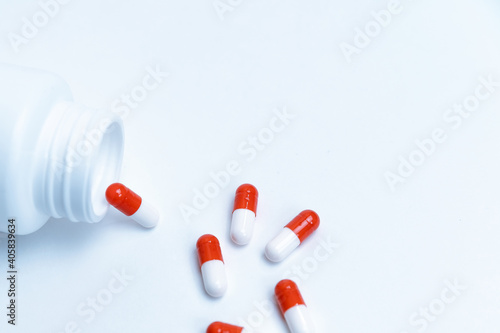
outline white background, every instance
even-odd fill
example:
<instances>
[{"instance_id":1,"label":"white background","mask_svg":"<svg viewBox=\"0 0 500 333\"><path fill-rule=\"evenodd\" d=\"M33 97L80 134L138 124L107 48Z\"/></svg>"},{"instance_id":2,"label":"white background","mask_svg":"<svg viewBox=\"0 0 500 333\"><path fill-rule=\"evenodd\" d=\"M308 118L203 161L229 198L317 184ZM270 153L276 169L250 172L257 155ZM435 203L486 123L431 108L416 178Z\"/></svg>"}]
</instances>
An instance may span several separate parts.
<instances>
[{"instance_id":1,"label":"white background","mask_svg":"<svg viewBox=\"0 0 500 333\"><path fill-rule=\"evenodd\" d=\"M459 1L401 0L402 11L348 62L340 47L342 42L353 44L356 26L361 29L374 18L369 13L387 8L387 1L233 1L233 8L220 18L211 1L73 1L61 7L55 16L16 52L9 41L9 33L21 34L23 21L41 10L37 1L1 1L0 6L0 61L56 72L70 84L77 102L96 108L110 108L115 100L140 85L149 65L169 73L169 77L125 118L126 142L122 181L159 208L162 222L155 230L145 230L114 211L96 225L53 220L36 233L19 238L18 325L14 328L6 324L7 281L0 282L0 332L63 332L67 324L74 321L82 332L204 332L209 323L218 319L227 322L252 321L263 332L288 332L280 314L264 300L273 300L273 286L294 265L310 271L298 282L320 332L384 333L445 332L497 332L500 325L499 251L500 217L500 148L500 87L455 129L442 118L449 108L473 94L481 76L500 80L500 5L494 1ZM297 213L307 208L316 210L322 218L321 228L292 255L280 264L269 264L263 256L264 245ZM195 251L196 238L210 232L220 237L231 286L222 300L210 299L203 291ZM259 217L252 243L244 248L233 245L227 236L235 187L249 181L260 189ZM417 149L415 141L430 138L434 128L442 128L448 138L392 192L383 174L397 171L400 156L406 158ZM192 205L195 188L200 190L211 181L209 173L222 171L231 160L239 161L241 172L188 223L180 213L181 204ZM297 117L250 161L237 147L269 125L275 108L285 108ZM135 279L90 321L77 313L77 307L106 288L114 273L123 270ZM439 307L446 280L468 287L443 309ZM409 322L414 314L431 305L440 312L426 325ZM340 246L321 263L313 255L318 246L329 239ZM0 270L6 270L6 255L1 257ZM255 303L264 303L264 314L260 313Z\"/></svg>"}]
</instances>

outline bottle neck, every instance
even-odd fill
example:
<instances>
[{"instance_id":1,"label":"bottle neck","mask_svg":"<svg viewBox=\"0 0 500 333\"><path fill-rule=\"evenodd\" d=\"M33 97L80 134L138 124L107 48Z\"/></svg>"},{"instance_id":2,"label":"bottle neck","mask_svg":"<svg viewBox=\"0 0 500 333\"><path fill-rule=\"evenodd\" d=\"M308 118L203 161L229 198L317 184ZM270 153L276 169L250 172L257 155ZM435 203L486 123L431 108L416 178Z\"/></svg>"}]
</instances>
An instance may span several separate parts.
<instances>
[{"instance_id":1,"label":"bottle neck","mask_svg":"<svg viewBox=\"0 0 500 333\"><path fill-rule=\"evenodd\" d=\"M49 117L44 126L39 144L40 149L43 153L41 173L38 185L42 195L41 205L46 214L58 218L65 217L72 221L98 222L104 217L109 206L105 198L105 189L112 183L117 182L120 172L123 153L123 126L121 119L112 114L88 109L71 102L58 102L52 109Z\"/></svg>"}]
</instances>

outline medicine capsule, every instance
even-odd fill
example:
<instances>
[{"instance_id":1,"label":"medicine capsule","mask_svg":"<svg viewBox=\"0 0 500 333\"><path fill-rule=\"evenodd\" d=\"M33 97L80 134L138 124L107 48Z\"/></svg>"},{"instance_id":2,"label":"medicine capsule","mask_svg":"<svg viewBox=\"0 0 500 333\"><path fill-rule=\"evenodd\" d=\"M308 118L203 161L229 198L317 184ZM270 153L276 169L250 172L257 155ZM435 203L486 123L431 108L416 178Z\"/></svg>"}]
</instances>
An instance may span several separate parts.
<instances>
[{"instance_id":1,"label":"medicine capsule","mask_svg":"<svg viewBox=\"0 0 500 333\"><path fill-rule=\"evenodd\" d=\"M277 262L281 261L287 257L295 249L319 227L320 221L319 217L313 210L306 210L302 212L283 228L281 232L272 240L266 245L265 254L270 261Z\"/></svg>"},{"instance_id":2,"label":"medicine capsule","mask_svg":"<svg viewBox=\"0 0 500 333\"><path fill-rule=\"evenodd\" d=\"M228 324L220 322L215 322L208 326L206 333L248 333L248 331L242 327Z\"/></svg>"},{"instance_id":3,"label":"medicine capsule","mask_svg":"<svg viewBox=\"0 0 500 333\"><path fill-rule=\"evenodd\" d=\"M249 243L252 237L256 217L258 197L258 191L252 184L242 184L236 191L234 206L232 217L231 230L230 232L232 241L239 245L245 245Z\"/></svg>"},{"instance_id":4,"label":"medicine capsule","mask_svg":"<svg viewBox=\"0 0 500 333\"><path fill-rule=\"evenodd\" d=\"M290 280L282 280L275 286L275 295L280 309L291 332L292 333L314 333L314 325L309 313L309 311L296 284Z\"/></svg>"},{"instance_id":5,"label":"medicine capsule","mask_svg":"<svg viewBox=\"0 0 500 333\"><path fill-rule=\"evenodd\" d=\"M143 201L141 197L127 187L120 183L113 183L106 189L106 198L109 203L125 215L129 216L138 223L147 228L155 227L158 223L159 218L159 214L156 208L151 205L147 202Z\"/></svg>"},{"instance_id":6,"label":"medicine capsule","mask_svg":"<svg viewBox=\"0 0 500 333\"><path fill-rule=\"evenodd\" d=\"M215 236L207 234L200 237L197 242L197 248L200 267L205 289L208 294L213 297L219 297L223 296L227 289L227 281L225 267L219 242Z\"/></svg>"}]
</instances>

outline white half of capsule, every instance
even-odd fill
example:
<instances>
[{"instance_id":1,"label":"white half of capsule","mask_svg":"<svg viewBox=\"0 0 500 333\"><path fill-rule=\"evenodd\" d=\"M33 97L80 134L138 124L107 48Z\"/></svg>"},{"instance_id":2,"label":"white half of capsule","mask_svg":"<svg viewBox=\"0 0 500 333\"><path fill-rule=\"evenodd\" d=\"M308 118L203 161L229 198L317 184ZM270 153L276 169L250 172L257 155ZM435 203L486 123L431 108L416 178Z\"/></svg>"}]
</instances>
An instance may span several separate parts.
<instances>
[{"instance_id":1,"label":"white half of capsule","mask_svg":"<svg viewBox=\"0 0 500 333\"><path fill-rule=\"evenodd\" d=\"M239 245L245 245L249 243L252 237L256 218L256 214L252 211L248 209L238 209L233 212L232 217L231 230L230 232L232 241Z\"/></svg>"},{"instance_id":2,"label":"white half of capsule","mask_svg":"<svg viewBox=\"0 0 500 333\"><path fill-rule=\"evenodd\" d=\"M159 213L157 209L149 203L142 200L141 205L137 211L133 214L130 217L145 228L151 228L155 227L158 223L159 219Z\"/></svg>"},{"instance_id":3,"label":"white half of capsule","mask_svg":"<svg viewBox=\"0 0 500 333\"><path fill-rule=\"evenodd\" d=\"M300 240L296 234L290 229L285 226L280 233L273 239L268 243L265 249L265 255L270 261L277 262L281 261L293 252L300 244Z\"/></svg>"},{"instance_id":4,"label":"white half of capsule","mask_svg":"<svg viewBox=\"0 0 500 333\"><path fill-rule=\"evenodd\" d=\"M305 305L296 305L285 312L284 316L291 333L314 333L315 331L313 322L308 309Z\"/></svg>"},{"instance_id":5,"label":"white half of capsule","mask_svg":"<svg viewBox=\"0 0 500 333\"><path fill-rule=\"evenodd\" d=\"M201 270L204 286L206 291L210 296L215 297L222 297L225 293L227 289L227 279L226 274L225 267L224 263L220 260L211 260L206 262L201 266Z\"/></svg>"}]
</instances>

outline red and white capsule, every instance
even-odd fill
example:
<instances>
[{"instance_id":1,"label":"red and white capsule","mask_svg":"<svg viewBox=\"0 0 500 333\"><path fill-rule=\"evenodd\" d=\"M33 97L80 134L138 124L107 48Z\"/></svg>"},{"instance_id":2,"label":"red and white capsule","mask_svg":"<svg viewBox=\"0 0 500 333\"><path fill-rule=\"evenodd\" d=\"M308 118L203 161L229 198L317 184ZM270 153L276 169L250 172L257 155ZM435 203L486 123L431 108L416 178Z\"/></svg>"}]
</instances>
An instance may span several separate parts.
<instances>
[{"instance_id":1,"label":"red and white capsule","mask_svg":"<svg viewBox=\"0 0 500 333\"><path fill-rule=\"evenodd\" d=\"M302 212L283 228L281 232L273 239L268 243L265 249L265 255L270 261L277 262L281 261L289 255L307 238L319 227L320 219L318 215L313 210L306 210Z\"/></svg>"},{"instance_id":2,"label":"red and white capsule","mask_svg":"<svg viewBox=\"0 0 500 333\"><path fill-rule=\"evenodd\" d=\"M286 321L291 333L314 333L315 331L313 322L308 309L296 284L290 280L282 280L275 286L275 295L280 309Z\"/></svg>"},{"instance_id":3,"label":"red and white capsule","mask_svg":"<svg viewBox=\"0 0 500 333\"><path fill-rule=\"evenodd\" d=\"M249 331L242 327L229 324L220 322L215 322L211 324L208 326L206 333L249 333Z\"/></svg>"},{"instance_id":4,"label":"red and white capsule","mask_svg":"<svg viewBox=\"0 0 500 333\"><path fill-rule=\"evenodd\" d=\"M200 237L197 242L197 249L200 267L205 289L208 294L213 297L222 297L225 293L227 289L227 280L224 263L219 241L214 235L207 234Z\"/></svg>"},{"instance_id":5,"label":"red and white capsule","mask_svg":"<svg viewBox=\"0 0 500 333\"><path fill-rule=\"evenodd\" d=\"M256 217L258 198L258 192L254 185L248 184L242 184L236 191L234 206L232 216L231 230L230 232L232 241L239 245L245 245L249 243L252 237Z\"/></svg>"},{"instance_id":6,"label":"red and white capsule","mask_svg":"<svg viewBox=\"0 0 500 333\"><path fill-rule=\"evenodd\" d=\"M113 183L106 189L106 198L109 203L124 214L131 217L133 219L138 223L147 228L155 227L158 223L159 218L159 214L156 208L147 202L143 201L141 197L127 187L120 183Z\"/></svg>"}]
</instances>

